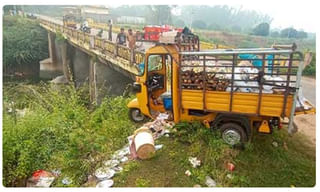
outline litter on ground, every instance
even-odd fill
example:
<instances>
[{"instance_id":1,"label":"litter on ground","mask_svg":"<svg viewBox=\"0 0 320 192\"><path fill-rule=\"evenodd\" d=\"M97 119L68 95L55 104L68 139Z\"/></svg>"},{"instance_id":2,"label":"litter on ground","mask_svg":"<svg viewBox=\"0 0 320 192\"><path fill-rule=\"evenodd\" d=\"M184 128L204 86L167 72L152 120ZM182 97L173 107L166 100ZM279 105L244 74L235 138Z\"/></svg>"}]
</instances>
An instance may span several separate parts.
<instances>
[{"instance_id":1,"label":"litter on ground","mask_svg":"<svg viewBox=\"0 0 320 192\"><path fill-rule=\"evenodd\" d=\"M216 187L216 183L210 176L206 176L206 182L205 182L208 187Z\"/></svg>"}]
</instances>

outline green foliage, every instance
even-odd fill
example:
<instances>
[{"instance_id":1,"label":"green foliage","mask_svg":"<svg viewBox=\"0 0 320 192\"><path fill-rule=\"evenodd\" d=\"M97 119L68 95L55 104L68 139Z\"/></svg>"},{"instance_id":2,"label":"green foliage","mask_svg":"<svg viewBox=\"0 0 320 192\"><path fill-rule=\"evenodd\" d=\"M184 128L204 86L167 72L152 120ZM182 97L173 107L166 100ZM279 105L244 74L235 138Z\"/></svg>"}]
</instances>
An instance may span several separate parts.
<instances>
[{"instance_id":1,"label":"green foliage","mask_svg":"<svg viewBox=\"0 0 320 192\"><path fill-rule=\"evenodd\" d=\"M269 23L260 23L260 24L256 26L253 30L253 35L263 36L267 36L269 35L269 31L270 27Z\"/></svg>"},{"instance_id":2,"label":"green foliage","mask_svg":"<svg viewBox=\"0 0 320 192\"><path fill-rule=\"evenodd\" d=\"M217 5L213 6L201 5L197 6L191 5L187 5L185 6L181 6L181 15L177 17L183 20L187 23L189 23L190 19L195 20L200 20L204 22L208 26L213 23L219 26L225 30L230 29L234 26L241 26L242 30L240 31L246 31L259 23L265 22L270 23L272 19L270 16L263 14L257 12L253 10L244 10L240 8L235 8L225 5Z\"/></svg>"},{"instance_id":3,"label":"green foliage","mask_svg":"<svg viewBox=\"0 0 320 192\"><path fill-rule=\"evenodd\" d=\"M207 27L205 22L204 22L201 20L194 20L192 23L192 27L200 29L205 29Z\"/></svg>"},{"instance_id":4,"label":"green foliage","mask_svg":"<svg viewBox=\"0 0 320 192\"><path fill-rule=\"evenodd\" d=\"M100 106L91 111L87 109L86 104L81 92L71 87L59 87L43 84L42 86L36 87L29 85L16 86L4 91L3 130L3 182L5 186L16 186L32 174L32 172L38 169L47 169L45 170L60 169L62 172L62 176L68 176L73 181L71 186L80 186L86 179L88 174L92 173L96 167L114 151L120 148L127 142L126 137L130 135L135 128L127 116L128 111L126 104L130 98L116 97L106 97ZM12 108L12 100L18 107L29 107L24 117L21 117L14 113L8 112L8 108ZM61 186L59 179L55 186Z\"/></svg>"},{"instance_id":5,"label":"green foliage","mask_svg":"<svg viewBox=\"0 0 320 192\"><path fill-rule=\"evenodd\" d=\"M311 63L307 66L304 68L306 69L304 69L302 74L308 76L314 76L315 78L316 74L316 53L311 53L313 54L312 57Z\"/></svg>"},{"instance_id":6,"label":"green foliage","mask_svg":"<svg viewBox=\"0 0 320 192\"><path fill-rule=\"evenodd\" d=\"M138 178L137 177L135 184L136 182L136 187L151 187L150 182L148 179Z\"/></svg>"},{"instance_id":7,"label":"green foliage","mask_svg":"<svg viewBox=\"0 0 320 192\"><path fill-rule=\"evenodd\" d=\"M185 27L185 25L186 25L184 21L180 19L179 19L175 21L174 24L176 27Z\"/></svg>"},{"instance_id":8,"label":"green foliage","mask_svg":"<svg viewBox=\"0 0 320 192\"><path fill-rule=\"evenodd\" d=\"M16 16L3 16L3 62L4 66L14 67L20 65L29 65L35 63L39 63L40 60L48 57L47 49L48 45L46 31L40 27L37 21L27 19Z\"/></svg>"}]
</instances>

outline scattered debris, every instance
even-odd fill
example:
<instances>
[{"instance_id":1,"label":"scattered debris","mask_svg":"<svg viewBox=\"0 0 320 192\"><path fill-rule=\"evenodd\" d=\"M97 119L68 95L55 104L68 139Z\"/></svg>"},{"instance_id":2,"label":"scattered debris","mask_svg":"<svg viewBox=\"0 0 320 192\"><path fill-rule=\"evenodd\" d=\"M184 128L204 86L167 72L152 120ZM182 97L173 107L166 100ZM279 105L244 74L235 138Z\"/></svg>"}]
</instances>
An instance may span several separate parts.
<instances>
[{"instance_id":1,"label":"scattered debris","mask_svg":"<svg viewBox=\"0 0 320 192\"><path fill-rule=\"evenodd\" d=\"M104 180L100 182L95 186L98 188L108 188L113 186L114 182L113 180L109 179L108 180Z\"/></svg>"},{"instance_id":2,"label":"scattered debris","mask_svg":"<svg viewBox=\"0 0 320 192\"><path fill-rule=\"evenodd\" d=\"M115 170L112 169L108 167L107 168L103 167L100 168L99 168L95 171L95 175L99 180L103 180L112 178L114 175L115 174Z\"/></svg>"},{"instance_id":3,"label":"scattered debris","mask_svg":"<svg viewBox=\"0 0 320 192\"><path fill-rule=\"evenodd\" d=\"M61 184L68 185L72 183L72 180L68 177L64 177L61 182L63 183Z\"/></svg>"},{"instance_id":4,"label":"scattered debris","mask_svg":"<svg viewBox=\"0 0 320 192\"><path fill-rule=\"evenodd\" d=\"M273 141L272 144L274 147L278 147L278 143L275 141Z\"/></svg>"},{"instance_id":5,"label":"scattered debris","mask_svg":"<svg viewBox=\"0 0 320 192\"><path fill-rule=\"evenodd\" d=\"M205 184L209 187L216 187L216 183L210 176L206 176L206 180Z\"/></svg>"},{"instance_id":6,"label":"scattered debris","mask_svg":"<svg viewBox=\"0 0 320 192\"><path fill-rule=\"evenodd\" d=\"M234 172L235 166L234 164L229 162L228 164L227 162L227 169L232 172L233 170Z\"/></svg>"},{"instance_id":7,"label":"scattered debris","mask_svg":"<svg viewBox=\"0 0 320 192\"><path fill-rule=\"evenodd\" d=\"M233 176L231 174L227 174L226 176L228 179L232 179Z\"/></svg>"},{"instance_id":8,"label":"scattered debris","mask_svg":"<svg viewBox=\"0 0 320 192\"><path fill-rule=\"evenodd\" d=\"M56 169L51 171L54 176L56 177L60 176L61 172L61 170L60 169Z\"/></svg>"},{"instance_id":9,"label":"scattered debris","mask_svg":"<svg viewBox=\"0 0 320 192\"><path fill-rule=\"evenodd\" d=\"M158 144L160 145L155 145L155 149L158 150L162 148L163 146L163 144Z\"/></svg>"},{"instance_id":10,"label":"scattered debris","mask_svg":"<svg viewBox=\"0 0 320 192\"><path fill-rule=\"evenodd\" d=\"M127 160L128 162L128 157L124 157L119 161L122 163L126 162Z\"/></svg>"},{"instance_id":11,"label":"scattered debris","mask_svg":"<svg viewBox=\"0 0 320 192\"><path fill-rule=\"evenodd\" d=\"M191 176L191 174L190 170L188 170L184 173L186 174L184 175Z\"/></svg>"},{"instance_id":12,"label":"scattered debris","mask_svg":"<svg viewBox=\"0 0 320 192\"><path fill-rule=\"evenodd\" d=\"M189 161L192 165L193 168L195 168L201 165L201 161L196 159L198 158L196 157L189 157Z\"/></svg>"},{"instance_id":13,"label":"scattered debris","mask_svg":"<svg viewBox=\"0 0 320 192\"><path fill-rule=\"evenodd\" d=\"M55 179L54 175L52 173L42 170L38 170L33 173L31 178L29 178L27 183L27 187L50 187L50 186L53 182Z\"/></svg>"},{"instance_id":14,"label":"scattered debris","mask_svg":"<svg viewBox=\"0 0 320 192\"><path fill-rule=\"evenodd\" d=\"M117 173L121 172L123 169L122 167L116 166L118 167L114 167L113 170Z\"/></svg>"},{"instance_id":15,"label":"scattered debris","mask_svg":"<svg viewBox=\"0 0 320 192\"><path fill-rule=\"evenodd\" d=\"M116 166L121 162L115 159L111 159L113 160L109 160L104 162L104 166L112 168Z\"/></svg>"}]
</instances>

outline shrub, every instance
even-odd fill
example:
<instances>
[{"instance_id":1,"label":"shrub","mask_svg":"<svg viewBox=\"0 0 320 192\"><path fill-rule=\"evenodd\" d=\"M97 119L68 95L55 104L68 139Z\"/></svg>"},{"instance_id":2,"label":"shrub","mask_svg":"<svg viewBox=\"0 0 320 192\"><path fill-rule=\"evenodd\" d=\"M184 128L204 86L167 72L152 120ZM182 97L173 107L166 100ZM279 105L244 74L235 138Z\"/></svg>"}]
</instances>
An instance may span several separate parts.
<instances>
[{"instance_id":1,"label":"shrub","mask_svg":"<svg viewBox=\"0 0 320 192\"><path fill-rule=\"evenodd\" d=\"M91 111L86 108L86 104L81 97L82 92L72 87L57 87L44 84L38 87L27 85L12 87L10 91L4 90L4 109L8 109L12 100L16 103L20 103L19 107L28 107L28 111L24 117L19 117L14 113L10 113L6 110L3 111L3 184L6 186L23 186L27 178L37 169L44 169L50 171L54 169L60 169L62 173L60 179L67 175L72 181L72 186L80 186L102 161L108 158L111 153L121 147L127 142L126 138L131 134L135 128L127 117L128 110L126 105L130 98L116 97L106 97L100 106ZM20 100L13 100L17 97L13 93L20 96ZM56 186L62 185L58 180Z\"/></svg>"}]
</instances>

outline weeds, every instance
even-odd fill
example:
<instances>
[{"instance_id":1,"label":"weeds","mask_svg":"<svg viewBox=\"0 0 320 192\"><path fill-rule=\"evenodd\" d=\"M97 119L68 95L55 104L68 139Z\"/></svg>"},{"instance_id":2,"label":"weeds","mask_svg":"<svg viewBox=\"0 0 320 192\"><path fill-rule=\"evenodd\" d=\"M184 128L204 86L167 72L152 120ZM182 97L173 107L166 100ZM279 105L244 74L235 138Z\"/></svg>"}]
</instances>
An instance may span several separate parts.
<instances>
[{"instance_id":1,"label":"weeds","mask_svg":"<svg viewBox=\"0 0 320 192\"><path fill-rule=\"evenodd\" d=\"M49 170L56 169L60 169L62 173L61 177L68 176L72 181L71 186L80 186L102 161L107 158L112 152L121 147L126 143L126 137L130 135L136 127L127 118L127 109L126 104L130 98L118 97L106 97L100 106L91 111L87 109L87 103L82 90L77 90L70 86L56 87L42 83L41 86L23 85L14 86L4 91L3 130L3 182L5 186L24 186L26 179L30 176L32 172L38 169L44 169ZM22 117L18 117L13 113L8 112L9 107L13 111L17 108L28 108L28 112ZM58 181L55 186L60 186Z\"/></svg>"}]
</instances>

